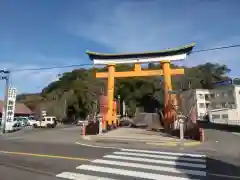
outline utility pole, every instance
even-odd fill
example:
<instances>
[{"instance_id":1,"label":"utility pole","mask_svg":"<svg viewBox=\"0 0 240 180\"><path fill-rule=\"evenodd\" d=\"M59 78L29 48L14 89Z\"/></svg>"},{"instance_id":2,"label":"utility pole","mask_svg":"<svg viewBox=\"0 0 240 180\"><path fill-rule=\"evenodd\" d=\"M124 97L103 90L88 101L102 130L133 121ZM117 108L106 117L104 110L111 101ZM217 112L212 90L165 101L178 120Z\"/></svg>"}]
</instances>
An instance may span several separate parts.
<instances>
[{"instance_id":1,"label":"utility pole","mask_svg":"<svg viewBox=\"0 0 240 180\"><path fill-rule=\"evenodd\" d=\"M2 75L0 75L0 79L3 80L5 80L6 84L5 83L5 88L4 103L4 117L2 119L2 131L3 135L5 132L7 117L7 113L8 97L9 84L9 80L10 72L9 71L1 70L0 69L0 74L4 74Z\"/></svg>"}]
</instances>

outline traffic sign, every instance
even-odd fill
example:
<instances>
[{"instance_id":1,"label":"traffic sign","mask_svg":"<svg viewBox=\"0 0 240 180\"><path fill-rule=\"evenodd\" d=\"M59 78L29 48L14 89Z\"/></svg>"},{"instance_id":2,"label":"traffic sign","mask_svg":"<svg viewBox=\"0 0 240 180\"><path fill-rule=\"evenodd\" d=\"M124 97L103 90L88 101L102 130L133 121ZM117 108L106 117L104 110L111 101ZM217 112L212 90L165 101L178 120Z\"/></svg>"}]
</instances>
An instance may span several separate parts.
<instances>
[{"instance_id":1,"label":"traffic sign","mask_svg":"<svg viewBox=\"0 0 240 180\"><path fill-rule=\"evenodd\" d=\"M225 80L214 82L213 85L220 86L230 85L233 84L233 80L231 79L227 79L229 80Z\"/></svg>"}]
</instances>

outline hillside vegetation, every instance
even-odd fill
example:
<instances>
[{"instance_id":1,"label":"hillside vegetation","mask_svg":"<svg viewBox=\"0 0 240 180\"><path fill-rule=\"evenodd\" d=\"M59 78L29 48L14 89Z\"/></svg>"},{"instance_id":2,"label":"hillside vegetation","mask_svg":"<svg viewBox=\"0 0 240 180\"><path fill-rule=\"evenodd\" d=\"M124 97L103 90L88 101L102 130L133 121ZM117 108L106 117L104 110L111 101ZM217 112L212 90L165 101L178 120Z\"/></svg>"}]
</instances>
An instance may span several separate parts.
<instances>
[{"instance_id":1,"label":"hillside vegetation","mask_svg":"<svg viewBox=\"0 0 240 180\"><path fill-rule=\"evenodd\" d=\"M96 110L98 102L98 98L101 92L106 92L106 80L102 79L95 79L95 73L101 71L106 71L106 67L104 68L76 69L71 72L63 73L59 80L47 85L39 94L24 94L18 95L17 100L26 104L29 108L37 113L43 108L47 110L50 115L54 115L61 119L67 116L76 117L86 117L86 115ZM148 112L156 108L161 109L163 104L162 76L157 77L144 77L122 78L115 80L115 97L120 94L121 100L125 101L128 107L128 110L130 114L135 112L136 107L143 107L144 110ZM212 82L228 78L227 76L230 70L226 65L208 63L189 68L184 67L185 69L185 75L173 76L173 88L176 89L201 88L207 88L205 89L213 88ZM133 66L127 65L116 65L116 71L120 71L131 70ZM162 68L158 65L154 64L149 64L147 69L157 69ZM173 67L177 66L172 65Z\"/></svg>"}]
</instances>

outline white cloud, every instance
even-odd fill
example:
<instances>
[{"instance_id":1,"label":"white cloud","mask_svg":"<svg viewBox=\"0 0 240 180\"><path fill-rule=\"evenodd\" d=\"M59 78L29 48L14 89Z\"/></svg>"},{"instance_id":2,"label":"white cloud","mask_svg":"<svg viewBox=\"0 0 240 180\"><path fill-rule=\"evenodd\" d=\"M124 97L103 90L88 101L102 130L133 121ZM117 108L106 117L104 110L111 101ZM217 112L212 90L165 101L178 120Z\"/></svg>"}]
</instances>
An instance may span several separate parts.
<instances>
[{"instance_id":1,"label":"white cloud","mask_svg":"<svg viewBox=\"0 0 240 180\"><path fill-rule=\"evenodd\" d=\"M115 51L120 52L143 51L165 49L195 42L198 44L193 50L223 46L240 42L240 36L231 36L231 34L226 34L225 36L215 37L219 29L214 30L213 28L216 27L223 26L222 22L218 20L224 16L221 12L227 13L230 9L224 9L222 4L210 4L205 8L206 4L202 3L199 6L193 3L192 6L180 3L178 8L173 8L173 5L168 6L160 5L159 1L136 1L130 2L122 1L114 5L109 5L103 4L98 1L90 4L93 11L81 13L78 8L72 9L67 13L63 27L69 32L77 36L86 38L99 44L106 47L111 48ZM239 50L236 48L222 51L215 51L193 54L184 62L181 64L190 66L207 62L213 62L226 63L234 72L235 63L237 63ZM231 24L228 20L228 31L235 26ZM200 8L200 7L204 7L204 11ZM214 14L212 14L214 6ZM207 17L209 21L205 21Z\"/></svg>"},{"instance_id":2,"label":"white cloud","mask_svg":"<svg viewBox=\"0 0 240 180\"><path fill-rule=\"evenodd\" d=\"M164 16L159 16L159 10L156 6L156 1L134 1L136 2L118 3L116 6L106 9L107 13L96 9L90 16L86 15L77 15L73 12L69 13L64 24L66 30L76 35L87 38L91 40L114 49L121 52L128 51L141 51L161 49L167 48L189 43L193 40L195 40L202 37L196 33L194 39L185 39L179 34L188 33L191 22L187 20L185 21L178 21L180 19L170 20ZM95 6L100 6L100 8L104 8L104 4L96 3Z\"/></svg>"}]
</instances>

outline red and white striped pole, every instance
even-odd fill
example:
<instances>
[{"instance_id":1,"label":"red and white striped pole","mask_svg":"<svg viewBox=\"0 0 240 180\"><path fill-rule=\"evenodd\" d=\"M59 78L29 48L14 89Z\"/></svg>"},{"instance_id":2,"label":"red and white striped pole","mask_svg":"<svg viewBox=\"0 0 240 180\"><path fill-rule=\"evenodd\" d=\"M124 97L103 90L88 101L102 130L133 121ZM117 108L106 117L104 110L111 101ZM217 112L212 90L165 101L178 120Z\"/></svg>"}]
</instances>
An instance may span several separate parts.
<instances>
[{"instance_id":1,"label":"red and white striped pole","mask_svg":"<svg viewBox=\"0 0 240 180\"><path fill-rule=\"evenodd\" d=\"M200 140L202 143L205 139L204 131L203 128L201 128L199 129L200 135Z\"/></svg>"},{"instance_id":2,"label":"red and white striped pole","mask_svg":"<svg viewBox=\"0 0 240 180\"><path fill-rule=\"evenodd\" d=\"M86 134L86 127L84 123L83 122L82 129L82 136L84 137Z\"/></svg>"}]
</instances>

